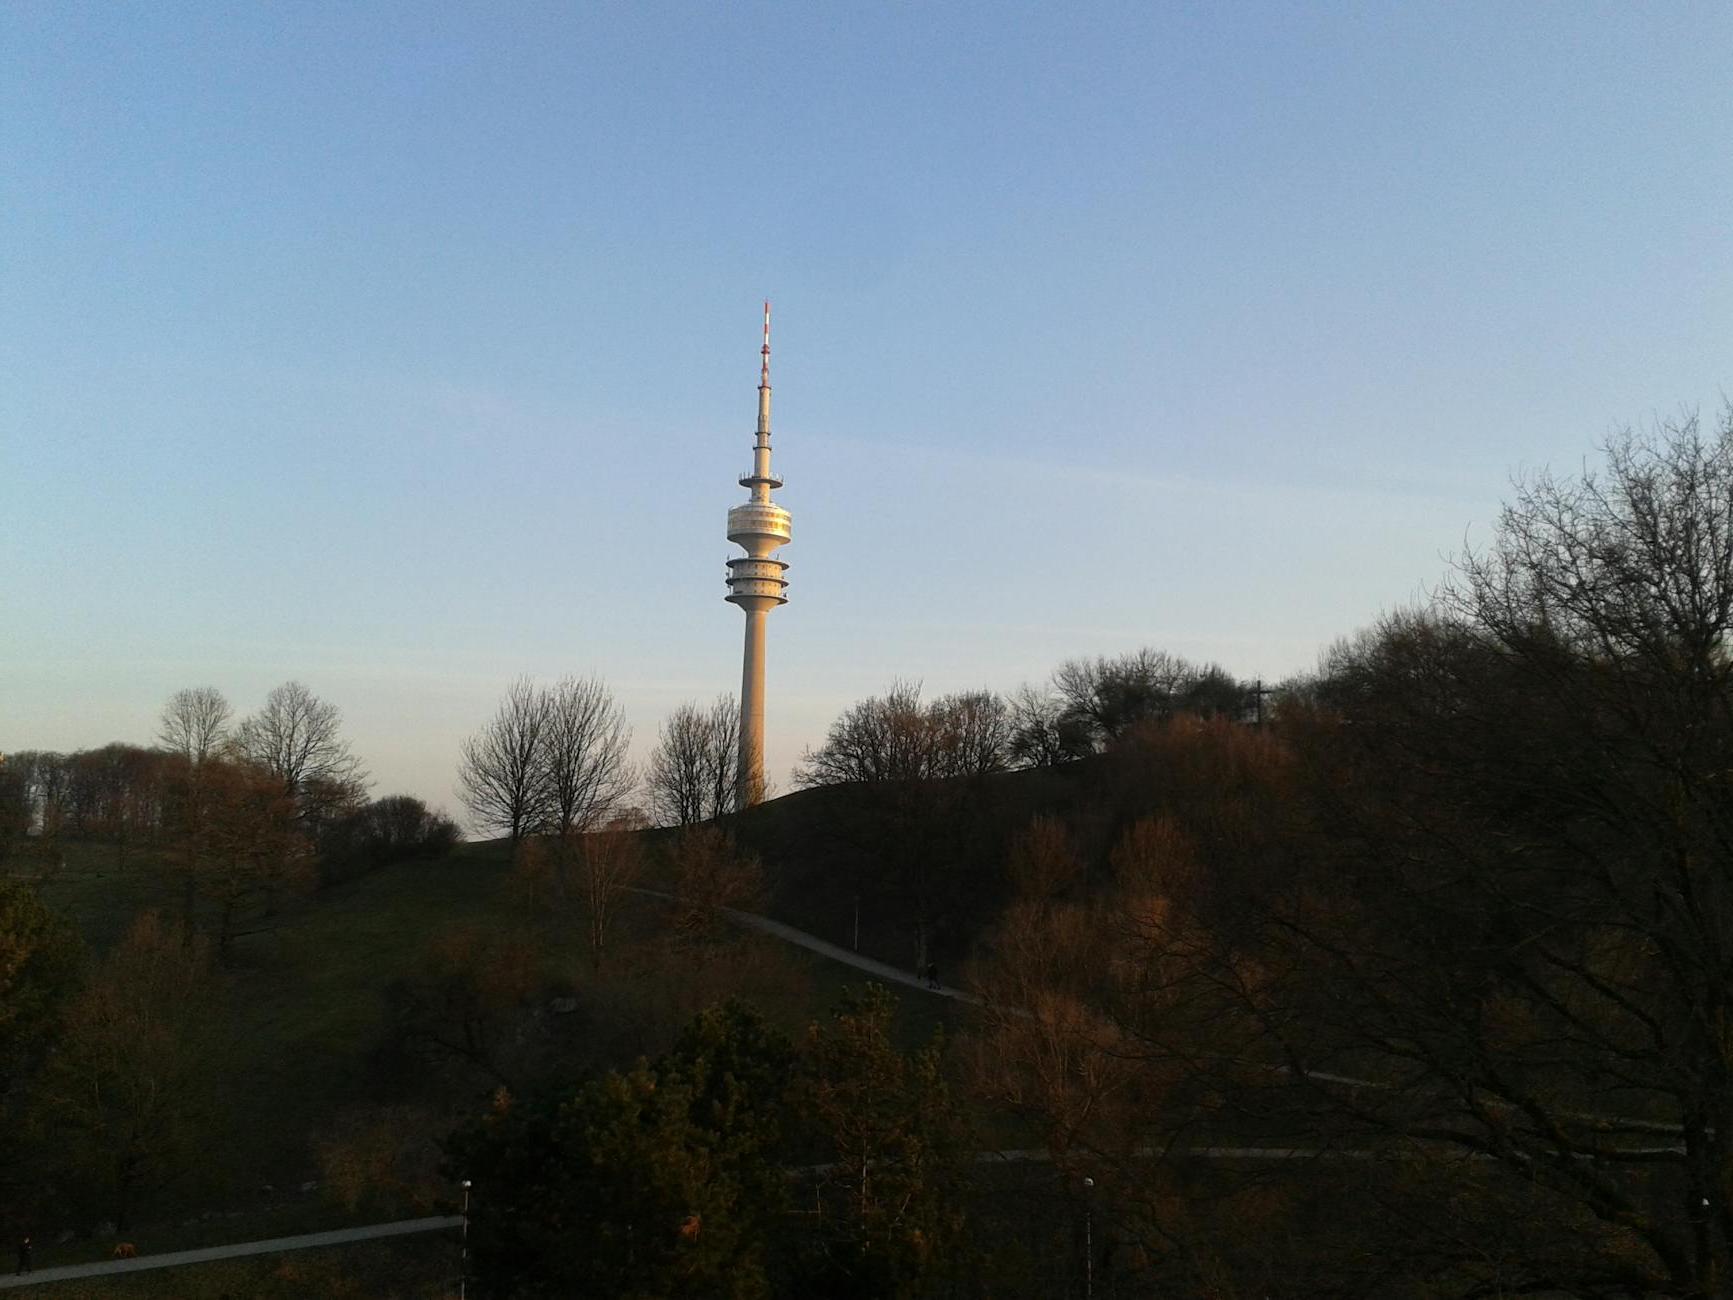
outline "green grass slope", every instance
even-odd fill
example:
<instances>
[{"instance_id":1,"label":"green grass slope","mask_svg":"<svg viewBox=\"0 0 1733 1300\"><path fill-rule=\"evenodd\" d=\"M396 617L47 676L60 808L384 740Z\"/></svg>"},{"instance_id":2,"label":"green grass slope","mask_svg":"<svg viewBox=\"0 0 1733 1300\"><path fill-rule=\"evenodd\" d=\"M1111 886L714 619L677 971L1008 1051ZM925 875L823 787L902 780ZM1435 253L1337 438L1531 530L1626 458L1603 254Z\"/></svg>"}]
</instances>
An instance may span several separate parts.
<instances>
[{"instance_id":1,"label":"green grass slope","mask_svg":"<svg viewBox=\"0 0 1733 1300\"><path fill-rule=\"evenodd\" d=\"M503 841L462 844L446 859L399 863L285 902L263 930L238 940L224 967L223 1023L211 1069L222 1085L206 1148L193 1175L147 1203L133 1237L147 1253L318 1229L381 1217L378 1208L350 1214L302 1185L320 1177L315 1146L345 1111L413 1099L418 1081L381 1073L377 1055L388 1026L387 987L422 970L430 942L457 926L500 936L524 929L527 917L513 891L511 854ZM596 1064L622 1064L662 1049L679 1024L728 990L743 991L774 1022L796 1035L865 976L843 965L759 935L739 932L711 966L682 967L668 956L664 903L635 897L616 921L620 960L600 976L589 967L581 924L550 937L546 974L588 998L585 1030ZM862 848L838 842L838 819L850 816L850 790L805 791L760 807L741 820L740 836L764 856L771 888L768 912L838 942L849 938L837 907L839 858ZM47 903L74 921L97 956L113 946L139 912L154 908L174 918L181 903L176 880L148 851L132 848L123 867L109 844L67 843L54 854L13 859L12 870L35 877ZM897 1036L910 1045L955 1020L956 1003L903 989ZM107 1244L83 1238L58 1248L39 1230L38 1266L100 1258ZM650 883L666 883L667 872L653 867L668 832L649 832ZM887 920L874 945L888 953L895 927ZM1006 804L1022 817L1029 799L1020 793ZM480 1104L487 1090L477 1081L471 1104ZM450 1116L449 1089L438 1099Z\"/></svg>"}]
</instances>

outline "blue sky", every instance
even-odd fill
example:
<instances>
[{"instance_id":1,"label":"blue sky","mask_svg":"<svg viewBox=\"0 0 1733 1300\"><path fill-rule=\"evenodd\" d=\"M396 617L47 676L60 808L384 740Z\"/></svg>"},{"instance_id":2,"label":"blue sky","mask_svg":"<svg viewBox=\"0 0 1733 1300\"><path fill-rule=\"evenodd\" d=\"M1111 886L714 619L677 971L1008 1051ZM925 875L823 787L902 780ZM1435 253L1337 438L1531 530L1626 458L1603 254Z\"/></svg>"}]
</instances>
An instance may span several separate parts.
<instances>
[{"instance_id":1,"label":"blue sky","mask_svg":"<svg viewBox=\"0 0 1733 1300\"><path fill-rule=\"evenodd\" d=\"M245 712L290 676L338 704L381 793L405 789L451 808L456 750L515 674L599 673L626 706L643 748L674 704L737 689L741 616L722 601L723 519L750 456L760 298L775 299L776 458L794 520L789 605L771 616L768 761L775 782L847 703L908 677L934 691L1041 680L1061 658L1155 645L1267 678L1310 667L1323 645L1422 593L1466 540L1484 539L1515 471L1577 467L1611 431L1695 407L1713 416L1733 375L1733 10L1710 4L977 4L49 5L0 5L0 495L7 551L0 632L0 747L75 747L150 736L163 698L182 685L216 684Z\"/></svg>"}]
</instances>

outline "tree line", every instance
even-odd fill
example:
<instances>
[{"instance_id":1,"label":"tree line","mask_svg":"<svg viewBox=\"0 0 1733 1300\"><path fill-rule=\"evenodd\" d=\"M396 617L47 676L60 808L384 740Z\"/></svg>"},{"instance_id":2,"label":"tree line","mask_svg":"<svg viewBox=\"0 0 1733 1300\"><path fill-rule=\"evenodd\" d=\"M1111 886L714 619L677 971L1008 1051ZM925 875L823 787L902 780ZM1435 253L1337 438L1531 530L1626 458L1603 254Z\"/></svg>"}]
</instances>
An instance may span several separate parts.
<instances>
[{"instance_id":1,"label":"tree line","mask_svg":"<svg viewBox=\"0 0 1733 1300\"><path fill-rule=\"evenodd\" d=\"M1061 664L1044 686L1025 684L1006 696L986 689L958 692L923 703L919 684L899 681L884 695L855 703L832 723L823 742L807 750L795 772L795 784L805 787L853 782L920 781L984 775L1017 769L1054 766L1101 753L1137 725L1184 714L1249 722L1262 718L1263 685L1237 679L1217 664L1196 664L1165 651L1145 648L1115 656L1072 659Z\"/></svg>"},{"instance_id":2,"label":"tree line","mask_svg":"<svg viewBox=\"0 0 1733 1300\"><path fill-rule=\"evenodd\" d=\"M1692 419L1612 441L1600 471L1523 480L1486 549L1463 555L1433 598L1331 648L1314 674L1287 686L1266 729L1186 716L1133 726L1112 749L1115 774L1088 806L1029 825L1011 848L1015 895L981 945L976 978L990 1008L978 1050L986 1103L1037 1125L1058 1160L1098 1188L1105 1233L1134 1293L1725 1295L1733 1273L1733 797L1733 412L1707 433ZM1201 1166L1150 1153L1255 1144L1296 1158Z\"/></svg>"},{"instance_id":3,"label":"tree line","mask_svg":"<svg viewBox=\"0 0 1733 1300\"><path fill-rule=\"evenodd\" d=\"M0 759L0 856L23 854L48 863L63 839L112 843L120 868L137 852L165 853L179 864L186 883L182 923L192 925L194 898L202 888L230 915L246 900L308 879L328 881L407 854L447 851L457 838L457 825L411 796L396 795L369 802L367 773L342 732L340 711L296 681L273 688L258 711L237 720L227 699L212 686L178 690L163 706L154 747L121 742L69 753L17 750Z\"/></svg>"},{"instance_id":4,"label":"tree line","mask_svg":"<svg viewBox=\"0 0 1733 1300\"><path fill-rule=\"evenodd\" d=\"M657 741L642 772L628 760L632 732L620 707L600 679L566 677L547 687L521 677L509 685L493 717L461 744L457 783L474 828L501 834L513 843L538 834L565 841L620 818L653 820L661 825L695 825L734 812L739 736L738 706L728 695L706 705L688 702L678 706L662 724ZM631 802L640 795L648 803L647 812Z\"/></svg>"},{"instance_id":5,"label":"tree line","mask_svg":"<svg viewBox=\"0 0 1733 1300\"><path fill-rule=\"evenodd\" d=\"M368 800L366 774L342 733L340 711L296 681L272 690L258 711L238 720L221 692L208 686L177 691L163 706L155 746L118 743L76 752L13 751L0 765L0 1052L0 1116L12 1138L6 1170L0 1174L0 1214L11 1220L48 1200L90 1205L122 1231L145 1199L188 1173L224 1085L210 1059L220 1048L220 1012L239 939L274 927L288 899L388 862L448 852L457 840L457 825L408 795ZM115 873L169 891L137 914L101 952L91 952L80 932L45 907L35 884L54 878L74 845L87 863L101 846L113 846Z\"/></svg>"},{"instance_id":6,"label":"tree line","mask_svg":"<svg viewBox=\"0 0 1733 1300\"><path fill-rule=\"evenodd\" d=\"M885 695L855 703L832 723L822 744L807 750L791 775L797 787L864 782L930 781L1061 764L1101 752L1138 723L1183 714L1253 721L1262 715L1262 684L1238 680L1217 664L1198 665L1164 651L1147 648L1117 656L1065 661L1045 686L1024 685L1008 696L983 688L923 701L919 684L896 681ZM627 760L632 736L622 711L600 679L567 677L548 687L520 677L509 685L493 717L462 743L457 782L473 826L516 840L536 834L566 836L599 826L639 796L653 824L681 826L708 822L735 812L740 717L734 696L681 704L661 723L656 744L641 772Z\"/></svg>"},{"instance_id":7,"label":"tree line","mask_svg":"<svg viewBox=\"0 0 1733 1300\"><path fill-rule=\"evenodd\" d=\"M1733 1272L1733 593L1733 411L1707 434L1691 419L1611 441L1600 471L1523 480L1486 550L1465 554L1432 598L1332 647L1314 674L1284 684L1259 728L1244 684L1154 652L1066 664L1024 710L956 695L925 704L907 684L848 709L803 764L804 783L848 786L831 829L862 849L854 890L874 890L913 933L916 964L950 926L986 1008L964 1045L976 1105L1034 1135L1062 1173L1092 1198L1098 1275L1119 1294L1535 1294L1705 1297L1725 1293ZM988 794L1019 733L1057 758L1095 755L1014 838L979 846L1006 804Z\"/></svg>"}]
</instances>

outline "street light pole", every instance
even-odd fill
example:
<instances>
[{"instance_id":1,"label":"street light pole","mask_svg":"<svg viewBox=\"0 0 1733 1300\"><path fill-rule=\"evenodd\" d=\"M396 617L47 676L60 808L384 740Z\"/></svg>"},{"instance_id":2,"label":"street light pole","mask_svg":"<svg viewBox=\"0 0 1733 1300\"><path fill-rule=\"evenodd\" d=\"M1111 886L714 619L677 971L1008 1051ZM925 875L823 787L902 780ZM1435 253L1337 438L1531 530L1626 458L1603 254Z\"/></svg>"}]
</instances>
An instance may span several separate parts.
<instances>
[{"instance_id":1,"label":"street light pole","mask_svg":"<svg viewBox=\"0 0 1733 1300\"><path fill-rule=\"evenodd\" d=\"M1093 1193L1094 1181L1091 1177L1084 1177L1083 1182L1085 1193L1085 1300L1092 1300L1093 1292L1093 1261L1092 1228Z\"/></svg>"},{"instance_id":2,"label":"street light pole","mask_svg":"<svg viewBox=\"0 0 1733 1300\"><path fill-rule=\"evenodd\" d=\"M461 1182L463 1193L460 1256L460 1300L466 1300L467 1266L467 1237L469 1225L469 1209L470 1193L472 1185L471 1180L466 1179Z\"/></svg>"}]
</instances>

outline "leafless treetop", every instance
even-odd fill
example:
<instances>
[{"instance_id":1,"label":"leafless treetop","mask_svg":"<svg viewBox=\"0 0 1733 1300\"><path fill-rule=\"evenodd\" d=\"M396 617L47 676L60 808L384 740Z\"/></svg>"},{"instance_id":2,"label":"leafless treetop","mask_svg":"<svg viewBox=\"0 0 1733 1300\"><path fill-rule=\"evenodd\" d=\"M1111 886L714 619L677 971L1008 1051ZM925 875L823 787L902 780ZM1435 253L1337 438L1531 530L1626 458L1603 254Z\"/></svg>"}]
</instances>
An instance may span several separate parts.
<instances>
[{"instance_id":1,"label":"leafless treetop","mask_svg":"<svg viewBox=\"0 0 1733 1300\"><path fill-rule=\"evenodd\" d=\"M180 689L169 699L161 714L158 736L160 743L171 752L181 755L194 765L201 764L220 747L226 735L227 723L232 714L231 706L215 687Z\"/></svg>"}]
</instances>

